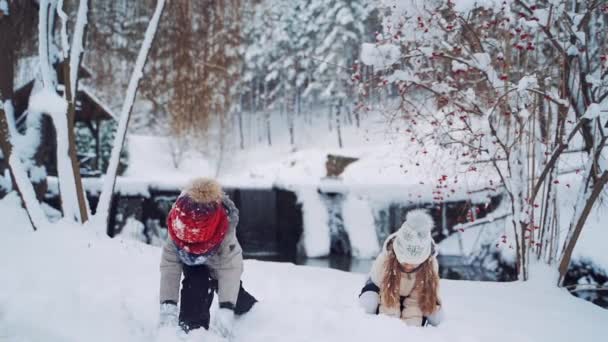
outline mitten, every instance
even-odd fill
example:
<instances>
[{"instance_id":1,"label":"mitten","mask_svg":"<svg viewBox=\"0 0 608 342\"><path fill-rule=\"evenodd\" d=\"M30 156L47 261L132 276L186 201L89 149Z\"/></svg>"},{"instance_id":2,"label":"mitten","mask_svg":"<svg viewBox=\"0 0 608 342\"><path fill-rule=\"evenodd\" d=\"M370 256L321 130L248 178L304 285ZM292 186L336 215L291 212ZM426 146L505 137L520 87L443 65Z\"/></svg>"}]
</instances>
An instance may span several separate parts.
<instances>
[{"instance_id":1,"label":"mitten","mask_svg":"<svg viewBox=\"0 0 608 342\"><path fill-rule=\"evenodd\" d=\"M362 293L359 297L359 303L365 312L369 314L376 314L378 309L379 303L380 302L378 293L373 291L367 291Z\"/></svg>"},{"instance_id":2,"label":"mitten","mask_svg":"<svg viewBox=\"0 0 608 342\"><path fill-rule=\"evenodd\" d=\"M442 306L439 306L437 310L427 317L428 322L433 326L437 326L444 320L445 316L443 311Z\"/></svg>"},{"instance_id":3,"label":"mitten","mask_svg":"<svg viewBox=\"0 0 608 342\"><path fill-rule=\"evenodd\" d=\"M172 302L169 302L160 304L159 325L161 327L176 327L178 324L178 309L176 304Z\"/></svg>"},{"instance_id":4,"label":"mitten","mask_svg":"<svg viewBox=\"0 0 608 342\"><path fill-rule=\"evenodd\" d=\"M220 308L215 315L215 322L214 329L216 333L226 338L231 339L233 336L233 329L235 317L234 311L230 309L226 308Z\"/></svg>"}]
</instances>

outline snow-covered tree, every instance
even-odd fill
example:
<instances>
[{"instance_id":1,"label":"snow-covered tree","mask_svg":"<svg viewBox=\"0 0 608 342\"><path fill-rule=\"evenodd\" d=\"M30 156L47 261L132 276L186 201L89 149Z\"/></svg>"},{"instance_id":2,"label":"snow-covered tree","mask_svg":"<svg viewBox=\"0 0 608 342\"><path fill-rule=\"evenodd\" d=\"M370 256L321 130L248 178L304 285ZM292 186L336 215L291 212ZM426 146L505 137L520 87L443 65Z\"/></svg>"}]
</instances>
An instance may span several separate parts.
<instances>
[{"instance_id":1,"label":"snow-covered tree","mask_svg":"<svg viewBox=\"0 0 608 342\"><path fill-rule=\"evenodd\" d=\"M316 82L322 84L321 97L326 98L345 98L349 92L349 84L351 73L351 68L358 56L357 53L360 49L366 30L364 22L368 15L368 12L365 1L332 0L317 2L316 7L322 9L315 17L315 25L317 29L318 45L314 48L314 53L316 69L314 75Z\"/></svg>"},{"instance_id":2,"label":"snow-covered tree","mask_svg":"<svg viewBox=\"0 0 608 342\"><path fill-rule=\"evenodd\" d=\"M84 195L84 189L79 172L80 167L75 155L76 147L76 140L74 131L75 97L78 87L78 71L84 47L88 8L87 0L80 0L70 44L67 26L69 15L64 11L63 0L40 0L39 5L38 34L38 55L39 77L29 100L28 115L45 114L51 117L56 132L58 176L62 205L63 219L72 222L83 223L87 220L90 211ZM10 174L24 203L34 229L45 227L49 223L35 195L32 184L28 177L28 172L22 151L28 148L29 141L17 131L11 108L3 103L0 109L0 145L3 157L9 161ZM97 210L97 216L105 231L110 201L113 194L119 160L134 99L139 81L143 74L143 68L164 4L164 0L159 0L153 17L148 27L142 48L139 53L134 72L128 87L105 180L105 184ZM59 85L50 65L64 59L64 85ZM60 41L60 47L54 46L54 41ZM60 24L55 31L57 17Z\"/></svg>"},{"instance_id":3,"label":"snow-covered tree","mask_svg":"<svg viewBox=\"0 0 608 342\"><path fill-rule=\"evenodd\" d=\"M248 110L266 113L265 121L269 126L268 115L269 111L278 111L284 114L287 119L292 143L294 142L294 116L302 112L306 105L312 105L322 100L326 101L329 107L334 108L339 100L346 98L350 90L349 82L352 64L357 58L360 44L363 40L366 30L366 20L369 14L364 1L347 1L343 0L321 1L312 0L290 1L261 1L245 20L244 31L245 41L244 72L242 92Z\"/></svg>"},{"instance_id":4,"label":"snow-covered tree","mask_svg":"<svg viewBox=\"0 0 608 342\"><path fill-rule=\"evenodd\" d=\"M14 88L19 85L14 84L16 69L19 59L30 50L35 38L37 14L35 0L30 1L5 1L0 3L0 52L0 98L7 116L1 120L5 120L6 130L17 126L12 120L14 107L12 101ZM31 175L30 179L34 182L38 198L42 198L45 189L44 170L35 159L34 149L28 149L28 156L21 156L27 160L26 168ZM26 120L26 137L39 136L40 126L46 123L39 116L33 115ZM4 175L5 171L9 172L8 157L0 157L0 174ZM0 139L5 148L9 148L8 131L0 136ZM5 180L6 187L0 186L6 190L12 187L10 180ZM37 140L31 140L33 145ZM3 154L8 155L8 149Z\"/></svg>"}]
</instances>

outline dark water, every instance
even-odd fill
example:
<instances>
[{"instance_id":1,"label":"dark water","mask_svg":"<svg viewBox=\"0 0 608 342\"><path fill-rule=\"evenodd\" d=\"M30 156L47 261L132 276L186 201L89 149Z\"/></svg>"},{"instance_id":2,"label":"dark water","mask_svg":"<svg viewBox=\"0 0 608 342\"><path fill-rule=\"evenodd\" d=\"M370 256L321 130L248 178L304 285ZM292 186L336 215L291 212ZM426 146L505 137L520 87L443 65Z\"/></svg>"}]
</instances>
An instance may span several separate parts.
<instances>
[{"instance_id":1,"label":"dark water","mask_svg":"<svg viewBox=\"0 0 608 342\"><path fill-rule=\"evenodd\" d=\"M328 268L349 272L358 273L368 273L371 268L374 259L356 259L348 256L338 255L329 257L323 258L300 258L300 260L296 260L296 264L315 267Z\"/></svg>"},{"instance_id":2,"label":"dark water","mask_svg":"<svg viewBox=\"0 0 608 342\"><path fill-rule=\"evenodd\" d=\"M245 255L245 259L251 259L263 261L280 262L293 263L291 264L306 266L324 268L328 268L347 272L360 273L368 273L373 263L373 259L358 259L343 255L332 255L328 257L316 258L309 258L300 256L290 257L275 255Z\"/></svg>"},{"instance_id":3,"label":"dark water","mask_svg":"<svg viewBox=\"0 0 608 342\"><path fill-rule=\"evenodd\" d=\"M299 265L314 267L334 269L347 272L366 274L370 271L374 259L359 259L344 255L330 255L329 257L317 258L296 257L292 258L283 256L269 255L264 255L250 256L246 258L265 261L282 262L287 262ZM461 258L449 256L442 256L438 256L440 276L445 279L484 281L509 281L513 280L513 275L504 273L503 269L495 270L488 270L475 265L465 264Z\"/></svg>"},{"instance_id":4,"label":"dark water","mask_svg":"<svg viewBox=\"0 0 608 342\"><path fill-rule=\"evenodd\" d=\"M360 273L368 273L373 263L373 259L356 259L349 256L339 255L333 255L329 257L317 258L310 258L298 256L299 257L289 257L270 255L245 255L245 259L250 259L264 261L293 263L291 264L306 266L324 268L328 268L347 272Z\"/></svg>"}]
</instances>

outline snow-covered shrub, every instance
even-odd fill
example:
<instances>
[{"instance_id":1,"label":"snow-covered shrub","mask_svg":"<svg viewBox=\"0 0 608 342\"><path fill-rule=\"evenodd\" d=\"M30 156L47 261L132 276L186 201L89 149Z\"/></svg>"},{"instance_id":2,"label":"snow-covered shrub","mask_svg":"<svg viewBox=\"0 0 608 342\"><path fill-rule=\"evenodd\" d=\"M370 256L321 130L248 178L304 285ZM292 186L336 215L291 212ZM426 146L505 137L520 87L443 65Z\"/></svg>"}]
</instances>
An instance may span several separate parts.
<instances>
[{"instance_id":1,"label":"snow-covered shrub","mask_svg":"<svg viewBox=\"0 0 608 342\"><path fill-rule=\"evenodd\" d=\"M480 163L492 163L510 202L513 244L517 254L517 268L520 279L527 279L530 259L538 258L551 265L559 265L561 281L567 270L571 255L589 212L608 180L608 169L603 161L602 152L608 137L605 133L608 109L608 75L601 57L605 55L606 35L600 33L606 30L605 8L595 3L576 3L565 1L484 1L480 2L439 0L428 1L409 0L405 1L378 1L378 7L383 16L383 30L376 35L375 47L380 55L396 46L400 46L401 56L389 67L385 67L375 74L376 86L396 89L402 101L394 111L407 119L407 132L412 135L412 142L422 144L429 140L464 155L471 156ZM560 184L557 173L569 170L564 167L567 149L581 151L582 161L575 166L582 176L575 213L568 227L560 227L558 198L562 190L572 184ZM417 132L416 122L426 122L435 128L433 132ZM352 79L364 80L358 69ZM563 229L568 230L565 239L559 236ZM361 84L359 89L365 93L368 85ZM474 164L468 172L477 172Z\"/></svg>"}]
</instances>

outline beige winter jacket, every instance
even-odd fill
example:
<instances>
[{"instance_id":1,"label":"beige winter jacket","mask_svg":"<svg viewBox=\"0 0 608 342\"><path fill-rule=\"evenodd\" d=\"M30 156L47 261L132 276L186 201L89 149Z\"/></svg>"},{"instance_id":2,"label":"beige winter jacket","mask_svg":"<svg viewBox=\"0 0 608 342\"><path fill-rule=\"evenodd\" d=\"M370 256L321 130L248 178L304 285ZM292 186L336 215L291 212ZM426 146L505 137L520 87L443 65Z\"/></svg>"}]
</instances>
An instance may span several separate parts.
<instances>
[{"instance_id":1,"label":"beige winter jacket","mask_svg":"<svg viewBox=\"0 0 608 342\"><path fill-rule=\"evenodd\" d=\"M230 224L228 233L221 244L217 253L209 258L205 263L210 269L212 277L218 281L218 294L220 303L229 302L235 306L240 286L240 280L243 269L243 264L242 249L236 237L236 229L239 219L239 212L235 205L226 195L222 200L224 205L229 209L229 220ZM161 277L160 282L160 302L171 301L178 302L181 277L182 273L182 264L178 256L176 247L172 240L168 238L163 248L161 257L160 268Z\"/></svg>"},{"instance_id":2,"label":"beige winter jacket","mask_svg":"<svg viewBox=\"0 0 608 342\"><path fill-rule=\"evenodd\" d=\"M405 298L403 302L403 311L400 306L392 307L387 307L380 303L379 312L394 317L401 318L407 325L416 326L421 326L423 321L423 314L419 306L419 302L420 290L414 289L416 282L417 271L412 273L402 273L400 284L400 296ZM371 280L381 289L383 288L384 266L387 258L386 243L385 246L374 262L370 274ZM436 259L433 255L431 261L437 273L438 271L438 264Z\"/></svg>"}]
</instances>

